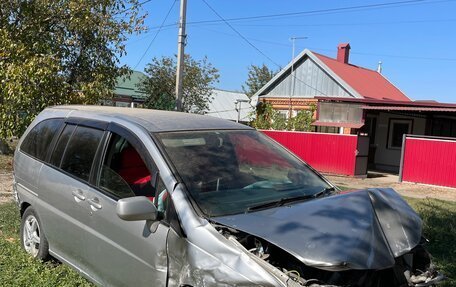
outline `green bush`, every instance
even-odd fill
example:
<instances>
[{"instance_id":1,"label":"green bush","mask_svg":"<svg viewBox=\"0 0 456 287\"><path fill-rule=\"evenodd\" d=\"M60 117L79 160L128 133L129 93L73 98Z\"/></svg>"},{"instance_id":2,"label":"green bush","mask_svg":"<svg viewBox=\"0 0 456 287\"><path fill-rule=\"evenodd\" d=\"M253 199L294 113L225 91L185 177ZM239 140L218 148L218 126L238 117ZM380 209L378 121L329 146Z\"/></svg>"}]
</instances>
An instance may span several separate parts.
<instances>
[{"instance_id":1,"label":"green bush","mask_svg":"<svg viewBox=\"0 0 456 287\"><path fill-rule=\"evenodd\" d=\"M315 105L311 105L309 110L299 110L295 116L291 118L287 118L282 114L278 111L273 108L271 104L267 103L260 103L257 108L256 112L250 116L255 116L255 119L251 123L252 126L258 129L264 129L296 131L311 131L311 125L313 121L313 116L316 109Z\"/></svg>"}]
</instances>

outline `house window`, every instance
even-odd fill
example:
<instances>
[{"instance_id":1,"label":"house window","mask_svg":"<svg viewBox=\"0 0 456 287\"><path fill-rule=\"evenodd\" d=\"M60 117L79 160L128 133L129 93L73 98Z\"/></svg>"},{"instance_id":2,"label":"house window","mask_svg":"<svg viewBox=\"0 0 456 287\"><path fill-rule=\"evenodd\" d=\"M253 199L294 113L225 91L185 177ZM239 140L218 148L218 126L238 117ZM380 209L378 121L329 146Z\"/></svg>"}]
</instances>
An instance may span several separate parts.
<instances>
[{"instance_id":1,"label":"house window","mask_svg":"<svg viewBox=\"0 0 456 287\"><path fill-rule=\"evenodd\" d=\"M316 126L315 132L326 133L336 133L336 134L340 132L340 128L338 127L319 126Z\"/></svg>"},{"instance_id":2,"label":"house window","mask_svg":"<svg viewBox=\"0 0 456 287\"><path fill-rule=\"evenodd\" d=\"M363 116L363 111L361 105L340 103L326 102L322 102L317 105L319 105L318 120L322 122L347 123L361 123Z\"/></svg>"},{"instance_id":3,"label":"house window","mask_svg":"<svg viewBox=\"0 0 456 287\"><path fill-rule=\"evenodd\" d=\"M412 125L413 121L410 119L390 119L389 125L388 138L387 147L390 149L401 149L402 147L403 139L403 135L406 134L410 134L412 131Z\"/></svg>"},{"instance_id":4,"label":"house window","mask_svg":"<svg viewBox=\"0 0 456 287\"><path fill-rule=\"evenodd\" d=\"M432 124L431 135L435 136L448 137L456 137L456 121L450 119L442 118L435 118L432 120Z\"/></svg>"},{"instance_id":5,"label":"house window","mask_svg":"<svg viewBox=\"0 0 456 287\"><path fill-rule=\"evenodd\" d=\"M279 116L284 119L287 119L288 117L288 110L279 110L278 113L279 111Z\"/></svg>"},{"instance_id":6,"label":"house window","mask_svg":"<svg viewBox=\"0 0 456 287\"><path fill-rule=\"evenodd\" d=\"M124 102L116 101L115 104L116 107L129 107L132 105L128 102Z\"/></svg>"}]
</instances>

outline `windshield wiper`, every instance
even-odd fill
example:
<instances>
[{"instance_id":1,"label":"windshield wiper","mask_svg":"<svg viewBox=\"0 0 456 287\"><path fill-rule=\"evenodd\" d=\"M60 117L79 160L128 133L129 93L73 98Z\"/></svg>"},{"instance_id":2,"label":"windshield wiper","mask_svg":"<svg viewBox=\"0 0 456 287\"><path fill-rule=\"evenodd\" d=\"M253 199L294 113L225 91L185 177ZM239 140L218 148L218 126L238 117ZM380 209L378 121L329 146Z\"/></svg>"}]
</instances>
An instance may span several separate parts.
<instances>
[{"instance_id":1,"label":"windshield wiper","mask_svg":"<svg viewBox=\"0 0 456 287\"><path fill-rule=\"evenodd\" d=\"M334 191L335 191L335 188L333 187L328 187L314 194L313 195L314 198L316 198L329 194Z\"/></svg>"},{"instance_id":2,"label":"windshield wiper","mask_svg":"<svg viewBox=\"0 0 456 287\"><path fill-rule=\"evenodd\" d=\"M247 211L248 212L264 209L275 207L282 206L288 203L306 200L320 197L328 194L335 190L335 188L333 187L328 187L314 194L310 194L293 197L285 197L278 200L268 202L256 205L248 208Z\"/></svg>"},{"instance_id":3,"label":"windshield wiper","mask_svg":"<svg viewBox=\"0 0 456 287\"><path fill-rule=\"evenodd\" d=\"M314 197L313 193L312 195L305 195L293 197L285 197L275 201L272 201L264 203L249 207L247 210L247 212L253 211L270 208L273 207L283 206L284 204L299 201L310 199Z\"/></svg>"}]
</instances>

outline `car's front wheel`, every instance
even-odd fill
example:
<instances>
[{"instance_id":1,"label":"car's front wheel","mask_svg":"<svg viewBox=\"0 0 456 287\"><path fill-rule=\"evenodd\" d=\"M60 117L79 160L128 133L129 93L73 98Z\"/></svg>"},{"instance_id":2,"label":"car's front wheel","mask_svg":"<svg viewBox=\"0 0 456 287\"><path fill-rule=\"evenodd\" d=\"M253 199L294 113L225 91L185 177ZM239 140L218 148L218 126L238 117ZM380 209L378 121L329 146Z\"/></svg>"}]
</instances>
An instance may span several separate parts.
<instances>
[{"instance_id":1,"label":"car's front wheel","mask_svg":"<svg viewBox=\"0 0 456 287\"><path fill-rule=\"evenodd\" d=\"M28 207L25 211L22 217L20 235L21 240L21 244L25 251L31 255L32 257L44 260L48 259L49 255L49 248L47 240L42 229L42 225L40 220L34 209L32 207Z\"/></svg>"}]
</instances>

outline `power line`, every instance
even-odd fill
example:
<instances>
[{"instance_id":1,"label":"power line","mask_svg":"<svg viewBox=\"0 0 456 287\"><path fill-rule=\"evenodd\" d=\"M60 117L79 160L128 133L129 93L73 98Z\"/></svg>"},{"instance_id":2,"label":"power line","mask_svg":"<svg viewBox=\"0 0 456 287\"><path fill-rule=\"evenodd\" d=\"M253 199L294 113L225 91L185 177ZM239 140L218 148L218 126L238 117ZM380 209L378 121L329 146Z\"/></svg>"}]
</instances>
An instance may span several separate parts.
<instances>
[{"instance_id":1,"label":"power line","mask_svg":"<svg viewBox=\"0 0 456 287\"><path fill-rule=\"evenodd\" d=\"M237 109L235 108L231 109L216 111L209 111L205 113L207 114L217 113L228 112L237 111ZM249 109L253 106L251 104L250 107L243 107L239 110L251 110Z\"/></svg>"},{"instance_id":2,"label":"power line","mask_svg":"<svg viewBox=\"0 0 456 287\"><path fill-rule=\"evenodd\" d=\"M350 51L350 54L364 55L366 56L387 57L404 59L415 60L424 60L447 61L456 61L456 58L434 57L427 57L409 56L405 55L383 54L368 53L362 52L358 52ZM245 37L251 41L285 47L291 47L291 45L280 42L276 42L267 40L257 39L258 38ZM210 31L214 33L225 35L233 37L236 37L237 35L216 30L204 27L194 27L205 30ZM306 47L311 50L322 51L334 52L336 50L334 49L314 47Z\"/></svg>"},{"instance_id":3,"label":"power line","mask_svg":"<svg viewBox=\"0 0 456 287\"><path fill-rule=\"evenodd\" d=\"M240 23L236 26L249 27L313 27L338 26L336 27L343 26L359 26L382 25L386 25L409 24L433 23L455 22L456 19L429 19L427 20L418 20L396 21L374 22L370 22L346 23L347 22L339 23L330 23L308 24L285 24L281 23L271 24L244 24ZM215 25L219 25L218 23L214 23Z\"/></svg>"},{"instance_id":4,"label":"power line","mask_svg":"<svg viewBox=\"0 0 456 287\"><path fill-rule=\"evenodd\" d=\"M142 61L145 56L154 42L158 35L162 29L164 24L171 12L177 0L173 0L172 4L167 13L160 26L155 35L149 44L147 48L137 63L134 67L133 70L135 70Z\"/></svg>"},{"instance_id":5,"label":"power line","mask_svg":"<svg viewBox=\"0 0 456 287\"><path fill-rule=\"evenodd\" d=\"M251 41L268 44L286 47L292 47L290 46L292 45L283 43L270 41L269 40L265 40L249 37L245 37ZM221 31L208 28L199 26L195 26L192 28L196 28L212 32L218 34L220 34L233 37L238 37L238 35Z\"/></svg>"},{"instance_id":6,"label":"power line","mask_svg":"<svg viewBox=\"0 0 456 287\"><path fill-rule=\"evenodd\" d=\"M419 60L423 60L442 61L456 61L456 58L449 58L429 57L425 57L407 56L401 55L381 54L375 54L359 52L354 52L354 54L364 55L371 56L385 57L398 58L404 59Z\"/></svg>"},{"instance_id":7,"label":"power line","mask_svg":"<svg viewBox=\"0 0 456 287\"><path fill-rule=\"evenodd\" d=\"M452 2L456 0L440 0L436 1L426 0L407 0L405 1L401 1L381 3L364 5L350 6L343 7L322 9L306 11L294 12L272 14L252 16L230 18L217 20L207 20L191 21L187 22L188 25L231 22L246 21L259 20L275 18L291 17L298 16L313 15L333 13L342 12L347 12L361 10L367 10L383 8L391 7L395 7L408 6L415 4L431 4L443 2ZM163 26L165 27L173 25L173 24Z\"/></svg>"},{"instance_id":8,"label":"power line","mask_svg":"<svg viewBox=\"0 0 456 287\"><path fill-rule=\"evenodd\" d=\"M252 47L258 52L270 61L281 69L281 65L276 62L267 55L252 43L236 29L228 22L214 9L208 4L206 0L202 0L206 5L211 10L223 21L225 22L227 26L231 28L236 34ZM322 95L326 95L326 94L314 87L301 80L291 73L289 74L295 79L312 89L322 94Z\"/></svg>"},{"instance_id":9,"label":"power line","mask_svg":"<svg viewBox=\"0 0 456 287\"><path fill-rule=\"evenodd\" d=\"M141 2L137 4L125 9L114 14L115 15L121 14L133 9L137 7L139 7L152 1L153 0L148 0Z\"/></svg>"},{"instance_id":10,"label":"power line","mask_svg":"<svg viewBox=\"0 0 456 287\"><path fill-rule=\"evenodd\" d=\"M152 32L142 34L144 35L144 36L137 38L131 38L125 42L126 44L131 45L138 42L143 41L143 40L152 36L156 34L151 34L156 31L160 29L159 28L155 28L153 29L148 29L153 31L150 31ZM162 28L161 31L162 32L166 30L176 29L178 27L168 27L166 28Z\"/></svg>"},{"instance_id":11,"label":"power line","mask_svg":"<svg viewBox=\"0 0 456 287\"><path fill-rule=\"evenodd\" d=\"M281 23L273 24L252 24L232 23L236 26L249 27L330 27L337 26L335 27L346 26L359 26L382 25L412 24L435 23L456 22L456 18L454 19L434 19L420 20L398 21L372 22L345 23L347 22L340 23L331 23L309 24L285 24ZM146 36L134 41L140 41L138 40L151 36L152 32L158 30L159 26L149 28L149 32L143 34ZM168 25L164 25L162 30L167 29L175 28L177 26L174 24L170 24ZM219 22L208 25L212 26L225 25L225 22ZM205 29L209 30L209 28L202 28L207 25L191 25L201 29ZM191 24L193 22L187 22L187 24ZM257 40L262 42L266 40L264 40ZM284 45L283 43L280 45Z\"/></svg>"},{"instance_id":12,"label":"power line","mask_svg":"<svg viewBox=\"0 0 456 287\"><path fill-rule=\"evenodd\" d=\"M452 0L442 1L416 0L404 0L406 1L401 1L381 3L373 4L352 6L335 8L322 9L307 11L293 12L273 14L253 16L244 17L228 18L223 21L236 21L249 20L271 18L277 18L294 16L298 16L310 14L316 14L330 12L337 12L353 10L363 9L373 9L386 7L393 6L408 5L422 2L426 2L430 3L435 2L446 2ZM189 22L194 24L199 23L204 23L221 22L218 20L204 20L200 21Z\"/></svg>"},{"instance_id":13,"label":"power line","mask_svg":"<svg viewBox=\"0 0 456 287\"><path fill-rule=\"evenodd\" d=\"M229 27L240 37L253 48L262 55L266 58L271 62L277 66L280 67L282 66L280 65L258 48L253 44L236 29L226 20L215 10L210 6L206 0L202 0L211 11L215 14Z\"/></svg>"},{"instance_id":14,"label":"power line","mask_svg":"<svg viewBox=\"0 0 456 287\"><path fill-rule=\"evenodd\" d=\"M403 59L416 60L422 60L443 61L456 61L456 58L450 58L430 57L426 57L410 56L404 55L384 54L367 53L363 52L354 52L350 51L350 54L364 55L367 56L386 57ZM327 51L334 51L334 49L323 48L311 47L307 47L312 50Z\"/></svg>"},{"instance_id":15,"label":"power line","mask_svg":"<svg viewBox=\"0 0 456 287\"><path fill-rule=\"evenodd\" d=\"M351 51L350 54L354 54L364 56L373 56L380 57L395 58L413 60L420 60L441 61L456 61L456 58L436 57L428 57L410 56L404 55L382 54L368 53ZM277 42L255 38L250 37L246 37L248 40L256 42L271 45L283 47L291 47L291 44L286 44L282 42ZM234 37L237 37L237 35L204 27L194 26L196 28L212 32L218 34ZM307 48L311 50L322 51L333 52L336 50L330 48L310 47L305 47L301 46L301 48ZM127 43L132 44L136 43L144 39L149 37L151 35L146 35L146 36L136 40L132 41L127 41Z\"/></svg>"}]
</instances>

